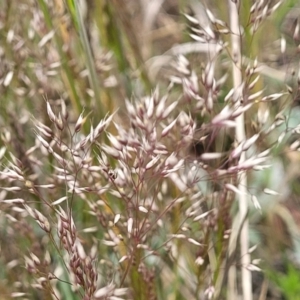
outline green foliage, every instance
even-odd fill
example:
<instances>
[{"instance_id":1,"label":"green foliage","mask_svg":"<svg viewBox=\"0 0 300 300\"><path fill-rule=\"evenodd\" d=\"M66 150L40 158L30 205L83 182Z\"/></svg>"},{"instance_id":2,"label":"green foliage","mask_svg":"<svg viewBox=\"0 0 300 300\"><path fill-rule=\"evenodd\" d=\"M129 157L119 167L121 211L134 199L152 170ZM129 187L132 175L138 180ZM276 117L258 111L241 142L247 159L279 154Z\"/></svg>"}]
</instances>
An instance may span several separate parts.
<instances>
[{"instance_id":1,"label":"green foliage","mask_svg":"<svg viewBox=\"0 0 300 300\"><path fill-rule=\"evenodd\" d=\"M277 288L281 290L286 300L299 300L300 298L300 289L299 285L300 277L300 273L299 268L296 267L290 263L287 263L287 271L284 273L278 272L269 272L269 277L275 284Z\"/></svg>"}]
</instances>

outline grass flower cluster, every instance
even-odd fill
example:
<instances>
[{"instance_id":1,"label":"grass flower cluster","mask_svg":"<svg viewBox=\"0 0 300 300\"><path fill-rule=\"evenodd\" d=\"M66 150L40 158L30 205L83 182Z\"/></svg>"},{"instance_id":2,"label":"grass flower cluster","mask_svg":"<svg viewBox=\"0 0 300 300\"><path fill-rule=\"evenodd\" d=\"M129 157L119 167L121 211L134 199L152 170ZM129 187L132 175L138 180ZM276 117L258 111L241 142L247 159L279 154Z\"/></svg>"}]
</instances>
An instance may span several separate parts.
<instances>
[{"instance_id":1,"label":"grass flower cluster","mask_svg":"<svg viewBox=\"0 0 300 300\"><path fill-rule=\"evenodd\" d=\"M278 20L292 1L228 1L214 5L206 1L178 1L146 1L69 1L23 0L18 8L15 0L2 5L0 28L6 41L0 52L5 59L0 64L1 104L0 181L1 263L0 286L5 299L136 299L140 300L171 299L277 299L268 286L268 279L264 279L257 285L257 278L268 278L262 271L264 253L278 254L276 247L264 246L258 228L267 223L269 207L275 207L270 219L279 229L284 227L292 238L285 254L297 256L297 216L293 214L293 204L281 205L288 196L298 196L293 187L299 174L291 165L285 168L278 157L290 162L298 162L299 134L296 105L298 96L299 76L294 67L295 46L286 45L299 42L299 23L278 39L273 30L276 47L269 54L280 58L285 69L280 70L264 57L259 44L265 37L260 28L272 28L271 18ZM13 13L24 16L19 25L12 20ZM273 177L281 167L281 179ZM161 36L172 39L171 47ZM280 285L277 292L286 293ZM178 28L183 32L179 40ZM283 180L286 186L280 190ZM271 198L274 204L267 206Z\"/></svg>"}]
</instances>

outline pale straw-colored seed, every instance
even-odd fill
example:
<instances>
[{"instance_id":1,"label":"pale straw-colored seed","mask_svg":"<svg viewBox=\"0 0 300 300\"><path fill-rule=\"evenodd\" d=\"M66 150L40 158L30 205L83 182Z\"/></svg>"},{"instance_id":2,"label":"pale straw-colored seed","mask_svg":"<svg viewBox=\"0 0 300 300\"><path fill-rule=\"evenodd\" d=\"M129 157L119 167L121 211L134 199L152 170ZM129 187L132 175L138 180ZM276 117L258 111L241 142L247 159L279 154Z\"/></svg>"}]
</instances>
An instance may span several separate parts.
<instances>
[{"instance_id":1,"label":"pale straw-colored seed","mask_svg":"<svg viewBox=\"0 0 300 300\"><path fill-rule=\"evenodd\" d=\"M165 97L162 97L156 109L156 116L157 118L161 118L162 115L165 109L165 107L166 101L168 97L167 96L163 96Z\"/></svg>"},{"instance_id":2,"label":"pale straw-colored seed","mask_svg":"<svg viewBox=\"0 0 300 300\"><path fill-rule=\"evenodd\" d=\"M191 200L198 200L200 198L201 202L202 201L202 198L201 198L203 194L202 195L202 191L198 191L198 192L192 195L190 199ZM198 201L196 202L200 202L200 201ZM200 203L199 204L200 206Z\"/></svg>"},{"instance_id":3,"label":"pale straw-colored seed","mask_svg":"<svg viewBox=\"0 0 300 300\"><path fill-rule=\"evenodd\" d=\"M282 35L281 38L281 45L280 43L281 47L281 53L284 54L286 50L286 40Z\"/></svg>"},{"instance_id":4,"label":"pale straw-colored seed","mask_svg":"<svg viewBox=\"0 0 300 300\"><path fill-rule=\"evenodd\" d=\"M20 214L24 214L22 213L26 212L26 210L20 207L17 207L15 206L10 209L13 209L11 210Z\"/></svg>"},{"instance_id":5,"label":"pale straw-colored seed","mask_svg":"<svg viewBox=\"0 0 300 300\"><path fill-rule=\"evenodd\" d=\"M256 271L257 272L261 272L262 271L261 268L258 267L252 264L250 264L246 267L249 271L253 272Z\"/></svg>"},{"instance_id":6,"label":"pale straw-colored seed","mask_svg":"<svg viewBox=\"0 0 300 300\"><path fill-rule=\"evenodd\" d=\"M230 120L223 120L225 121L221 121L219 124L215 124L218 126L222 126L230 128L235 128L237 125L236 121Z\"/></svg>"},{"instance_id":7,"label":"pale straw-colored seed","mask_svg":"<svg viewBox=\"0 0 300 300\"><path fill-rule=\"evenodd\" d=\"M16 259L15 259L11 261L6 264L7 271L8 270L10 270L19 265L19 261Z\"/></svg>"},{"instance_id":8,"label":"pale straw-colored seed","mask_svg":"<svg viewBox=\"0 0 300 300\"><path fill-rule=\"evenodd\" d=\"M132 232L133 222L133 218L129 218L127 222L127 230L130 235Z\"/></svg>"},{"instance_id":9,"label":"pale straw-colored seed","mask_svg":"<svg viewBox=\"0 0 300 300\"><path fill-rule=\"evenodd\" d=\"M209 287L209 288L205 290L204 294L206 295L209 300L212 299L215 293L215 288L212 286Z\"/></svg>"},{"instance_id":10,"label":"pale straw-colored seed","mask_svg":"<svg viewBox=\"0 0 300 300\"><path fill-rule=\"evenodd\" d=\"M218 114L212 119L211 123L213 124L217 124L221 122L230 118L233 112L230 106L228 105L226 105L219 114Z\"/></svg>"},{"instance_id":11,"label":"pale straw-colored seed","mask_svg":"<svg viewBox=\"0 0 300 300\"><path fill-rule=\"evenodd\" d=\"M160 155L155 156L157 157L151 158L153 159L149 162L147 164L145 168L147 170L151 169L159 160L160 159Z\"/></svg>"},{"instance_id":12,"label":"pale straw-colored seed","mask_svg":"<svg viewBox=\"0 0 300 300\"><path fill-rule=\"evenodd\" d=\"M8 31L6 40L9 45L13 40L15 35L15 33L13 29L9 29Z\"/></svg>"},{"instance_id":13,"label":"pale straw-colored seed","mask_svg":"<svg viewBox=\"0 0 300 300\"><path fill-rule=\"evenodd\" d=\"M189 217L189 218L194 216L196 213L195 211L192 211L188 213L186 212L187 217Z\"/></svg>"},{"instance_id":14,"label":"pale straw-colored seed","mask_svg":"<svg viewBox=\"0 0 300 300\"><path fill-rule=\"evenodd\" d=\"M81 260L82 258L82 260L86 259L87 256L82 245L78 239L76 239L75 246L77 250L78 254Z\"/></svg>"},{"instance_id":15,"label":"pale straw-colored seed","mask_svg":"<svg viewBox=\"0 0 300 300\"><path fill-rule=\"evenodd\" d=\"M275 12L283 2L283 0L281 0L273 6L270 10L269 13L271 14Z\"/></svg>"},{"instance_id":16,"label":"pale straw-colored seed","mask_svg":"<svg viewBox=\"0 0 300 300\"><path fill-rule=\"evenodd\" d=\"M31 258L35 264L36 265L40 265L41 263L40 259L33 253L31 252L30 254Z\"/></svg>"},{"instance_id":17,"label":"pale straw-colored seed","mask_svg":"<svg viewBox=\"0 0 300 300\"><path fill-rule=\"evenodd\" d=\"M38 122L38 124L36 126L41 132L42 133L46 136L49 137L53 136L53 132L51 128L47 126L40 122Z\"/></svg>"},{"instance_id":18,"label":"pale straw-colored seed","mask_svg":"<svg viewBox=\"0 0 300 300\"><path fill-rule=\"evenodd\" d=\"M51 227L49 222L47 218L44 218L40 220L37 220L37 222L42 229L46 232L49 233L51 231Z\"/></svg>"},{"instance_id":19,"label":"pale straw-colored seed","mask_svg":"<svg viewBox=\"0 0 300 300\"><path fill-rule=\"evenodd\" d=\"M216 87L222 87L226 81L228 77L228 73L226 73L226 74L221 77L221 78L217 80L216 85Z\"/></svg>"},{"instance_id":20,"label":"pale straw-colored seed","mask_svg":"<svg viewBox=\"0 0 300 300\"><path fill-rule=\"evenodd\" d=\"M243 143L241 143L231 152L230 156L231 158L235 158L239 157L243 150Z\"/></svg>"},{"instance_id":21,"label":"pale straw-colored seed","mask_svg":"<svg viewBox=\"0 0 300 300\"><path fill-rule=\"evenodd\" d=\"M248 85L248 89L250 90L253 89L260 78L260 75L259 75Z\"/></svg>"},{"instance_id":22,"label":"pale straw-colored seed","mask_svg":"<svg viewBox=\"0 0 300 300\"><path fill-rule=\"evenodd\" d=\"M187 241L195 245L199 246L203 246L204 245L200 243L194 239L190 238L186 239L189 240Z\"/></svg>"},{"instance_id":23,"label":"pale straw-colored seed","mask_svg":"<svg viewBox=\"0 0 300 300\"><path fill-rule=\"evenodd\" d=\"M287 132L284 131L279 135L278 140L278 144L280 144L283 140L287 133Z\"/></svg>"},{"instance_id":24,"label":"pale straw-colored seed","mask_svg":"<svg viewBox=\"0 0 300 300\"><path fill-rule=\"evenodd\" d=\"M146 112L147 116L149 119L153 116L154 110L154 101L153 97L146 97L145 99L145 103L147 108Z\"/></svg>"},{"instance_id":25,"label":"pale straw-colored seed","mask_svg":"<svg viewBox=\"0 0 300 300\"><path fill-rule=\"evenodd\" d=\"M114 218L114 225L118 224L117 223L120 219L121 215L120 214L116 214Z\"/></svg>"},{"instance_id":26,"label":"pale straw-colored seed","mask_svg":"<svg viewBox=\"0 0 300 300\"><path fill-rule=\"evenodd\" d=\"M279 195L279 193L275 191L268 188L266 188L262 191L266 194L269 195L275 195L273 196Z\"/></svg>"},{"instance_id":27,"label":"pale straw-colored seed","mask_svg":"<svg viewBox=\"0 0 300 300\"><path fill-rule=\"evenodd\" d=\"M174 204L178 204L184 202L186 199L186 197L181 197L177 199L176 199L174 203Z\"/></svg>"},{"instance_id":28,"label":"pale straw-colored seed","mask_svg":"<svg viewBox=\"0 0 300 300\"><path fill-rule=\"evenodd\" d=\"M32 259L25 255L24 258L26 267L28 268L29 267L31 269L35 269L36 267L34 261Z\"/></svg>"},{"instance_id":29,"label":"pale straw-colored seed","mask_svg":"<svg viewBox=\"0 0 300 300\"><path fill-rule=\"evenodd\" d=\"M102 166L87 166L87 169L92 172L98 172L104 169L103 168Z\"/></svg>"},{"instance_id":30,"label":"pale straw-colored seed","mask_svg":"<svg viewBox=\"0 0 300 300\"><path fill-rule=\"evenodd\" d=\"M117 288L119 289L115 289L113 293L113 295L117 296L121 296L126 294L128 290L128 288ZM115 299L112 299L113 297L110 297L111 300L120 300L120 298L118 298L118 299L114 297Z\"/></svg>"},{"instance_id":31,"label":"pale straw-colored seed","mask_svg":"<svg viewBox=\"0 0 300 300\"><path fill-rule=\"evenodd\" d=\"M25 181L24 177L18 174L16 174L18 173L12 170L8 170L4 172L0 171L0 175L2 175L4 179L5 178L10 178L16 180Z\"/></svg>"},{"instance_id":32,"label":"pale straw-colored seed","mask_svg":"<svg viewBox=\"0 0 300 300\"><path fill-rule=\"evenodd\" d=\"M46 149L48 149L50 146L48 142L38 134L36 136L37 138Z\"/></svg>"},{"instance_id":33,"label":"pale straw-colored seed","mask_svg":"<svg viewBox=\"0 0 300 300\"><path fill-rule=\"evenodd\" d=\"M11 83L13 76L14 72L13 71L9 71L6 76L3 82L3 86L5 87L9 86L10 82Z\"/></svg>"},{"instance_id":34,"label":"pale straw-colored seed","mask_svg":"<svg viewBox=\"0 0 300 300\"><path fill-rule=\"evenodd\" d=\"M212 23L216 23L216 19L213 14L209 9L206 9L206 13L209 19Z\"/></svg>"},{"instance_id":35,"label":"pale straw-colored seed","mask_svg":"<svg viewBox=\"0 0 300 300\"><path fill-rule=\"evenodd\" d=\"M69 198L67 196L63 196L65 197L62 197L55 201L50 204L54 206L60 204Z\"/></svg>"},{"instance_id":36,"label":"pale straw-colored seed","mask_svg":"<svg viewBox=\"0 0 300 300\"><path fill-rule=\"evenodd\" d=\"M257 1L255 2L254 3L251 7L250 10L250 14L254 13L253 12L258 10L258 2Z\"/></svg>"},{"instance_id":37,"label":"pale straw-colored seed","mask_svg":"<svg viewBox=\"0 0 300 300\"><path fill-rule=\"evenodd\" d=\"M298 29L300 29L299 22L298 20L294 30L293 39L296 41L300 40L299 39L299 34L300 30Z\"/></svg>"},{"instance_id":38,"label":"pale straw-colored seed","mask_svg":"<svg viewBox=\"0 0 300 300\"><path fill-rule=\"evenodd\" d=\"M165 109L162 114L161 118L164 119L168 117L168 116L174 109L177 106L178 102L179 101L175 101Z\"/></svg>"},{"instance_id":39,"label":"pale straw-colored seed","mask_svg":"<svg viewBox=\"0 0 300 300\"><path fill-rule=\"evenodd\" d=\"M2 190L9 191L20 191L21 189L21 187L15 187L17 186L13 187L1 187Z\"/></svg>"},{"instance_id":40,"label":"pale straw-colored seed","mask_svg":"<svg viewBox=\"0 0 300 300\"><path fill-rule=\"evenodd\" d=\"M200 159L207 160L212 160L220 158L224 155L224 153L212 152L210 153L206 152L208 153L203 153L200 157L202 158Z\"/></svg>"},{"instance_id":41,"label":"pale straw-colored seed","mask_svg":"<svg viewBox=\"0 0 300 300\"><path fill-rule=\"evenodd\" d=\"M20 198L16 198L14 199L7 199L0 201L1 202L9 204L18 204L18 203L20 204L25 202L25 200Z\"/></svg>"},{"instance_id":42,"label":"pale straw-colored seed","mask_svg":"<svg viewBox=\"0 0 300 300\"><path fill-rule=\"evenodd\" d=\"M234 93L234 89L232 88L227 94L224 99L224 102L226 102L232 97Z\"/></svg>"},{"instance_id":43,"label":"pale straw-colored seed","mask_svg":"<svg viewBox=\"0 0 300 300\"><path fill-rule=\"evenodd\" d=\"M50 265L51 261L51 256L49 251L47 249L45 252L43 263L47 265Z\"/></svg>"},{"instance_id":44,"label":"pale straw-colored seed","mask_svg":"<svg viewBox=\"0 0 300 300\"><path fill-rule=\"evenodd\" d=\"M111 190L110 193L111 194L114 196L118 198L122 198L124 196L122 195L121 195L119 191L113 190Z\"/></svg>"},{"instance_id":45,"label":"pale straw-colored seed","mask_svg":"<svg viewBox=\"0 0 300 300\"><path fill-rule=\"evenodd\" d=\"M44 128L37 125L36 126L36 127L39 131L40 133L47 137L52 137L52 130L50 134L49 131Z\"/></svg>"},{"instance_id":46,"label":"pale straw-colored seed","mask_svg":"<svg viewBox=\"0 0 300 300\"><path fill-rule=\"evenodd\" d=\"M290 145L290 149L294 151L295 150L299 147L300 143L300 141L298 140L297 140Z\"/></svg>"},{"instance_id":47,"label":"pale straw-colored seed","mask_svg":"<svg viewBox=\"0 0 300 300\"><path fill-rule=\"evenodd\" d=\"M192 23L196 25L200 24L199 23L198 19L187 14L184 14L185 17Z\"/></svg>"},{"instance_id":48,"label":"pale straw-colored seed","mask_svg":"<svg viewBox=\"0 0 300 300\"><path fill-rule=\"evenodd\" d=\"M101 146L102 150L103 150L109 155L117 159L120 158L120 152L117 150L111 147L106 145L103 145Z\"/></svg>"},{"instance_id":49,"label":"pale straw-colored seed","mask_svg":"<svg viewBox=\"0 0 300 300\"><path fill-rule=\"evenodd\" d=\"M96 226L92 227L91 227L83 229L82 231L86 233L93 233L98 231L98 227Z\"/></svg>"},{"instance_id":50,"label":"pale straw-colored seed","mask_svg":"<svg viewBox=\"0 0 300 300\"><path fill-rule=\"evenodd\" d=\"M38 47L41 48L48 42L52 39L55 33L54 29L53 31L52 29L50 32L43 36L43 37L38 44Z\"/></svg>"},{"instance_id":51,"label":"pale straw-colored seed","mask_svg":"<svg viewBox=\"0 0 300 300\"><path fill-rule=\"evenodd\" d=\"M116 137L109 133L107 133L107 136L110 141L112 146L118 150L119 150L119 151L123 149L123 145L120 143Z\"/></svg>"},{"instance_id":52,"label":"pale straw-colored seed","mask_svg":"<svg viewBox=\"0 0 300 300\"><path fill-rule=\"evenodd\" d=\"M125 99L125 103L127 111L131 117L135 117L136 115L136 111L134 107L128 99Z\"/></svg>"},{"instance_id":53,"label":"pale straw-colored seed","mask_svg":"<svg viewBox=\"0 0 300 300\"><path fill-rule=\"evenodd\" d=\"M114 241L106 240L102 240L102 243L107 246L111 247L115 247L117 245Z\"/></svg>"},{"instance_id":54,"label":"pale straw-colored seed","mask_svg":"<svg viewBox=\"0 0 300 300\"><path fill-rule=\"evenodd\" d=\"M260 134L259 133L252 136L252 137L247 140L243 142L242 150L245 151L249 149L257 140L259 138Z\"/></svg>"},{"instance_id":55,"label":"pale straw-colored seed","mask_svg":"<svg viewBox=\"0 0 300 300\"><path fill-rule=\"evenodd\" d=\"M215 66L215 62L214 60L212 61L211 62L207 64L205 71L205 86L209 88L211 88L213 86L214 74Z\"/></svg>"},{"instance_id":56,"label":"pale straw-colored seed","mask_svg":"<svg viewBox=\"0 0 300 300\"><path fill-rule=\"evenodd\" d=\"M264 101L273 101L278 99L284 95L288 94L286 93L276 93L269 95L262 98L261 100Z\"/></svg>"},{"instance_id":57,"label":"pale straw-colored seed","mask_svg":"<svg viewBox=\"0 0 300 300\"><path fill-rule=\"evenodd\" d=\"M197 216L192 220L194 221L198 221L204 218L210 214L213 210L209 210L211 211L208 211Z\"/></svg>"},{"instance_id":58,"label":"pale straw-colored seed","mask_svg":"<svg viewBox=\"0 0 300 300\"><path fill-rule=\"evenodd\" d=\"M238 106L232 113L231 117L234 118L238 117L240 115L245 112L253 106L253 103L248 103L247 105L243 106Z\"/></svg>"},{"instance_id":59,"label":"pale straw-colored seed","mask_svg":"<svg viewBox=\"0 0 300 300\"><path fill-rule=\"evenodd\" d=\"M206 99L206 107L208 111L211 111L213 108L213 101L212 90L210 89L208 93L208 95Z\"/></svg>"},{"instance_id":60,"label":"pale straw-colored seed","mask_svg":"<svg viewBox=\"0 0 300 300\"><path fill-rule=\"evenodd\" d=\"M61 113L64 120L67 121L69 117L69 116L66 106L64 99L61 99Z\"/></svg>"},{"instance_id":61,"label":"pale straw-colored seed","mask_svg":"<svg viewBox=\"0 0 300 300\"><path fill-rule=\"evenodd\" d=\"M195 264L199 266L203 265L204 261L204 259L200 256L198 256L195 261Z\"/></svg>"},{"instance_id":62,"label":"pale straw-colored seed","mask_svg":"<svg viewBox=\"0 0 300 300\"><path fill-rule=\"evenodd\" d=\"M248 169L258 165L266 161L267 159L266 157L258 158L255 157L251 158L243 162L242 162L238 165L238 169ZM230 167L229 169L231 169Z\"/></svg>"},{"instance_id":63,"label":"pale straw-colored seed","mask_svg":"<svg viewBox=\"0 0 300 300\"><path fill-rule=\"evenodd\" d=\"M177 121L177 117L176 119L171 122L171 123L162 130L161 136L164 137L169 133L176 123Z\"/></svg>"},{"instance_id":64,"label":"pale straw-colored seed","mask_svg":"<svg viewBox=\"0 0 300 300\"><path fill-rule=\"evenodd\" d=\"M60 155L55 152L54 152L52 153L55 158L61 165L65 166L66 164L65 158L64 160Z\"/></svg>"},{"instance_id":65,"label":"pale straw-colored seed","mask_svg":"<svg viewBox=\"0 0 300 300\"><path fill-rule=\"evenodd\" d=\"M5 214L6 218L10 220L10 221L14 223L19 222L19 220L18 220L14 217L9 214Z\"/></svg>"},{"instance_id":66,"label":"pale straw-colored seed","mask_svg":"<svg viewBox=\"0 0 300 300\"><path fill-rule=\"evenodd\" d=\"M49 119L53 122L55 122L56 118L55 114L53 112L49 102L48 101L46 102L47 108L47 113L49 117Z\"/></svg>"},{"instance_id":67,"label":"pale straw-colored seed","mask_svg":"<svg viewBox=\"0 0 300 300\"><path fill-rule=\"evenodd\" d=\"M148 210L143 206L139 206L139 211L146 213L148 213Z\"/></svg>"},{"instance_id":68,"label":"pale straw-colored seed","mask_svg":"<svg viewBox=\"0 0 300 300\"><path fill-rule=\"evenodd\" d=\"M26 293L20 292L14 292L10 294L11 298L16 298L23 297L23 299L26 295Z\"/></svg>"},{"instance_id":69,"label":"pale straw-colored seed","mask_svg":"<svg viewBox=\"0 0 300 300\"><path fill-rule=\"evenodd\" d=\"M265 90L261 90L257 92L249 96L248 95L248 100L251 101L259 97L260 96L261 96L264 91Z\"/></svg>"},{"instance_id":70,"label":"pale straw-colored seed","mask_svg":"<svg viewBox=\"0 0 300 300\"><path fill-rule=\"evenodd\" d=\"M94 128L91 124L90 132L88 136L91 143L93 143L95 135L94 130Z\"/></svg>"},{"instance_id":71,"label":"pale straw-colored seed","mask_svg":"<svg viewBox=\"0 0 300 300\"><path fill-rule=\"evenodd\" d=\"M112 283L107 286L97 290L94 294L94 297L97 299L101 299L105 296L110 295L115 289L115 285Z\"/></svg>"},{"instance_id":72,"label":"pale straw-colored seed","mask_svg":"<svg viewBox=\"0 0 300 300\"><path fill-rule=\"evenodd\" d=\"M84 122L83 113L81 113L77 120L76 124L75 125L75 132L79 132L81 129L82 125Z\"/></svg>"},{"instance_id":73,"label":"pale straw-colored seed","mask_svg":"<svg viewBox=\"0 0 300 300\"><path fill-rule=\"evenodd\" d=\"M252 262L253 265L257 265L261 263L262 259L253 259Z\"/></svg>"},{"instance_id":74,"label":"pale straw-colored seed","mask_svg":"<svg viewBox=\"0 0 300 300\"><path fill-rule=\"evenodd\" d=\"M121 263L129 258L128 257L126 254L124 257L123 255L119 261L119 263Z\"/></svg>"},{"instance_id":75,"label":"pale straw-colored seed","mask_svg":"<svg viewBox=\"0 0 300 300\"><path fill-rule=\"evenodd\" d=\"M228 183L226 184L225 185L226 189L227 189L235 193L240 195L244 195L243 191L242 193L241 190L239 188L232 184Z\"/></svg>"},{"instance_id":76,"label":"pale straw-colored seed","mask_svg":"<svg viewBox=\"0 0 300 300\"><path fill-rule=\"evenodd\" d=\"M61 113L59 112L58 116L55 121L55 124L57 128L61 131L63 131L64 127L64 122L62 120Z\"/></svg>"}]
</instances>

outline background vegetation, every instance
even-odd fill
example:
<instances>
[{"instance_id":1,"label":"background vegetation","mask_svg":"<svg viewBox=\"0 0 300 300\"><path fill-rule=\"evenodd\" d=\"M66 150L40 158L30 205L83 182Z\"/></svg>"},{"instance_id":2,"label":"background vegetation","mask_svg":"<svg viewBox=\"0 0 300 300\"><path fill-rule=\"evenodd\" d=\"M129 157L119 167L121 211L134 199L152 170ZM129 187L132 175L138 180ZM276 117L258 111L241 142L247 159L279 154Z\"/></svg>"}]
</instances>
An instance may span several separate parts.
<instances>
[{"instance_id":1,"label":"background vegetation","mask_svg":"<svg viewBox=\"0 0 300 300\"><path fill-rule=\"evenodd\" d=\"M300 257L299 228L299 119L299 4L297 0L269 1L184 1L165 0L137 1L99 0L95 1L57 0L1 0L0 5L0 163L0 238L1 244L0 299L244 299L300 299L298 266Z\"/></svg>"}]
</instances>

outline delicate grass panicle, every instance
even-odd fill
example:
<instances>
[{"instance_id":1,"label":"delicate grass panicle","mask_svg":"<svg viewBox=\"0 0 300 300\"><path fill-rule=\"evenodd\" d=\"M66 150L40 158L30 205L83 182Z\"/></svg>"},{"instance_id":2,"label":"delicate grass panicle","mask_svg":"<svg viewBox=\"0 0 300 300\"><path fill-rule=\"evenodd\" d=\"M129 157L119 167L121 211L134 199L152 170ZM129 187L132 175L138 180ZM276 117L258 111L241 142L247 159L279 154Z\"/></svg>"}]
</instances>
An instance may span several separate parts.
<instances>
[{"instance_id":1,"label":"delicate grass panicle","mask_svg":"<svg viewBox=\"0 0 300 300\"><path fill-rule=\"evenodd\" d=\"M289 122L293 110L288 103L297 99L293 86L297 85L295 71L288 75L264 65L259 42L261 38L260 28L277 16L280 5L287 10L283 1L239 1L224 1L217 7L207 1L181 1L180 14L173 1L151 1L155 12L163 5L162 13L156 17L149 12L147 1L132 1L118 6L118 1L87 2L83 1L37 1L33 13L31 0L26 0L20 9L33 17L25 31L17 26L5 32L7 41L19 54L9 54L5 71L0 77L5 100L1 105L7 115L1 115L0 223L4 227L1 263L10 287L5 289L6 298L47 299L145 299L254 299L268 299L264 283L256 288L251 277L260 267L256 252L257 234L250 233L249 222L263 222L265 196L278 198L284 195L266 179L276 173L271 163L280 164L277 153L286 153L284 143L292 141L287 156L291 161L299 148L299 126ZM282 35L272 51L283 60L290 46ZM165 36L169 36L174 43L186 39L192 40L175 48L166 52ZM16 11L15 4L6 4L7 29L11 24L10 9ZM292 36L299 36L299 26L297 22ZM294 179L296 172L293 168L286 177ZM143 36L132 28L145 28ZM0 289L4 281L0 274ZM21 101L12 104L14 97Z\"/></svg>"}]
</instances>

